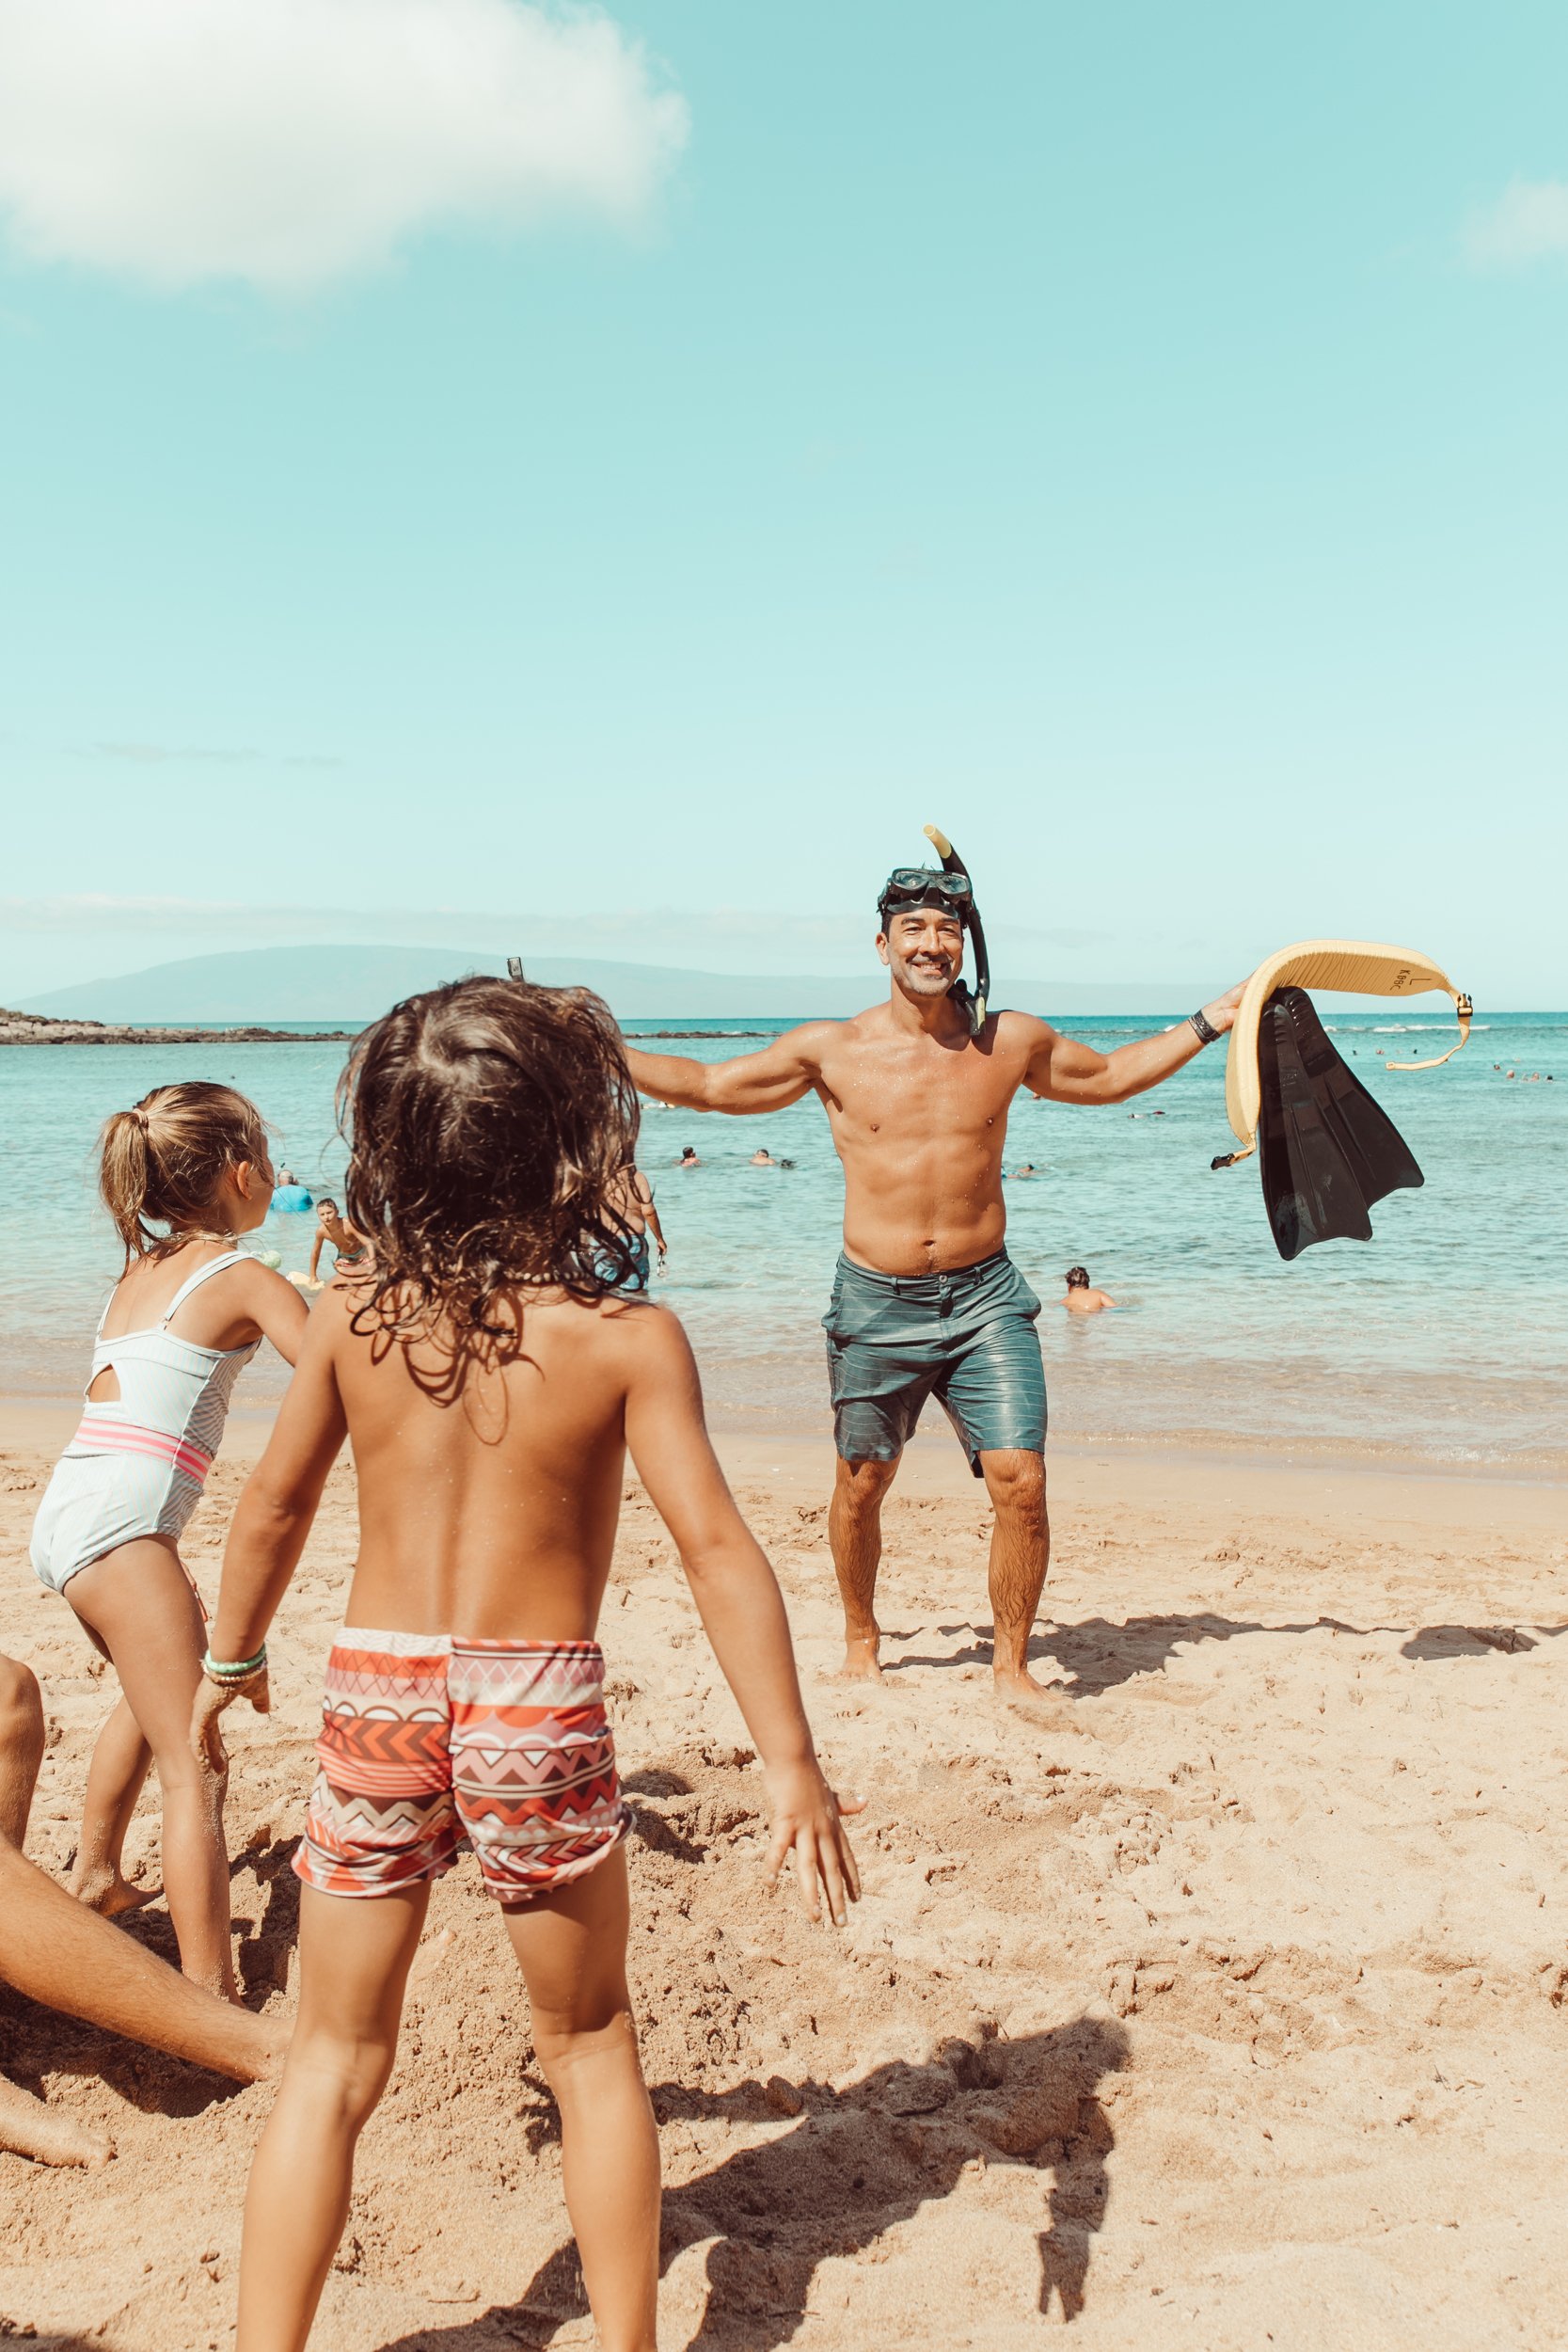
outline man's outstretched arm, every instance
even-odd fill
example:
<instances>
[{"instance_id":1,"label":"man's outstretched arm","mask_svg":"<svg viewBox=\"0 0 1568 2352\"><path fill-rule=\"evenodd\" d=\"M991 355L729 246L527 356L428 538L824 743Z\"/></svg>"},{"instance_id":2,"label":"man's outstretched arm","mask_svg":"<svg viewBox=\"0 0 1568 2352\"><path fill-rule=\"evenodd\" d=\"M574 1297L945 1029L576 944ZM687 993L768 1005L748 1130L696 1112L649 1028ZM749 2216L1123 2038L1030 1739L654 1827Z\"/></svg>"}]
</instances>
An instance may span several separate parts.
<instances>
[{"instance_id":1,"label":"man's outstretched arm","mask_svg":"<svg viewBox=\"0 0 1568 2352\"><path fill-rule=\"evenodd\" d=\"M1203 1042L1189 1020L1169 1030L1122 1046L1106 1055L1039 1024L1040 1034L1024 1076L1030 1090L1046 1099L1087 1104L1120 1103L1161 1083L1203 1050ZM1231 1027L1244 987L1241 982L1202 1009L1203 1017L1216 1033L1223 1036Z\"/></svg>"},{"instance_id":2,"label":"man's outstretched arm","mask_svg":"<svg viewBox=\"0 0 1568 2352\"><path fill-rule=\"evenodd\" d=\"M781 1109L801 1099L816 1083L822 1041L837 1025L824 1022L808 1024L771 1041L758 1053L709 1065L689 1057L647 1053L626 1042L626 1061L640 1092L675 1107L742 1115Z\"/></svg>"}]
</instances>

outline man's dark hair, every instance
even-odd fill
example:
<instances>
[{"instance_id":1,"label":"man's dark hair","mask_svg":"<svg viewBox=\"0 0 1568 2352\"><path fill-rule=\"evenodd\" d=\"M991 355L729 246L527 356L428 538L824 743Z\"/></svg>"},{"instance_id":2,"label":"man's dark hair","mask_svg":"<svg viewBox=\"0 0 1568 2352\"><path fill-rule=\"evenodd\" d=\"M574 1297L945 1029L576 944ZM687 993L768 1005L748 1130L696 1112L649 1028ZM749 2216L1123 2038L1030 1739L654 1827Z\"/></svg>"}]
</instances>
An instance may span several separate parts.
<instances>
[{"instance_id":1,"label":"man's dark hair","mask_svg":"<svg viewBox=\"0 0 1568 2352\"><path fill-rule=\"evenodd\" d=\"M1082 1265L1075 1265L1068 1271L1065 1279L1068 1288L1082 1287L1089 1287L1090 1279L1087 1269Z\"/></svg>"},{"instance_id":2,"label":"man's dark hair","mask_svg":"<svg viewBox=\"0 0 1568 2352\"><path fill-rule=\"evenodd\" d=\"M554 1285L585 1301L611 1295L635 1273L632 1234L612 1203L637 1143L639 1105L612 1014L592 993L475 977L402 1001L357 1040L338 1088L339 1122L351 1150L345 1189L349 1219L372 1248L372 1290L353 1323L400 1341L433 1340L451 1353L451 1375L438 1392L455 1398L469 1358L507 1361L522 1352L522 1315L501 1295L517 1283Z\"/></svg>"}]
</instances>

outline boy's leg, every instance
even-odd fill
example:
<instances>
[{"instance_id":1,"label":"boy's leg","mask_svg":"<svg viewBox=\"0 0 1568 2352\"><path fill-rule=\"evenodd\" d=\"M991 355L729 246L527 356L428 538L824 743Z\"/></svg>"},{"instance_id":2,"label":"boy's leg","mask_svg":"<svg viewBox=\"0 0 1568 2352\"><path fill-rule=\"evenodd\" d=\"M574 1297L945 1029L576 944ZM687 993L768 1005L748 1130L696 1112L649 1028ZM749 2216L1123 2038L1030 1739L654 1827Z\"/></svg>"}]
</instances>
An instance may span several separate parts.
<instances>
[{"instance_id":1,"label":"boy's leg","mask_svg":"<svg viewBox=\"0 0 1568 2352\"><path fill-rule=\"evenodd\" d=\"M375 1898L349 1899L302 1887L300 1920L300 2007L282 2081L252 2168L245 2210L236 2352L299 2352L307 2342L315 2310L348 2214L356 2141L383 2091L394 2060L405 1984L428 1907L429 1883L419 1883Z\"/></svg>"},{"instance_id":2,"label":"boy's leg","mask_svg":"<svg viewBox=\"0 0 1568 2352\"><path fill-rule=\"evenodd\" d=\"M110 1918L152 1900L156 1890L134 1886L122 1877L123 1844L153 1756L127 1699L122 1694L98 1739L89 1769L81 1836L70 1888L79 1899Z\"/></svg>"},{"instance_id":3,"label":"boy's leg","mask_svg":"<svg viewBox=\"0 0 1568 2352\"><path fill-rule=\"evenodd\" d=\"M237 1997L232 1970L228 1861L222 1824L224 1785L192 1749L189 1725L206 1642L199 1603L173 1548L154 1539L138 1539L104 1556L71 1579L65 1595L77 1614L107 1649L136 1723L151 1746L163 1800L163 1882L180 1948L182 1972L230 2000Z\"/></svg>"},{"instance_id":4,"label":"boy's leg","mask_svg":"<svg viewBox=\"0 0 1568 2352\"><path fill-rule=\"evenodd\" d=\"M657 2130L641 2069L625 1971L629 1903L625 1846L619 1845L587 1875L527 1909L507 1913L507 1927L530 1993L535 2050L562 2117L564 2192L602 2352L657 2352L659 2201L659 2157Z\"/></svg>"}]
</instances>

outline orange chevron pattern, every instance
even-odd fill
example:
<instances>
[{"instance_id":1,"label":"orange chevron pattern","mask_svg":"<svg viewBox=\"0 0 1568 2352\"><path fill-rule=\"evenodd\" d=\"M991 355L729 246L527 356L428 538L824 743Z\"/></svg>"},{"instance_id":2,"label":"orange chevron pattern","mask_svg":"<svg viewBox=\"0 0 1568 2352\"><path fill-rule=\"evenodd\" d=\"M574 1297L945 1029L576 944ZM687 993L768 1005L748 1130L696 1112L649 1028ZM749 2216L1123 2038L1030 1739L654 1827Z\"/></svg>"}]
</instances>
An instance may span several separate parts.
<instances>
[{"instance_id":1,"label":"orange chevron pattern","mask_svg":"<svg viewBox=\"0 0 1568 2352\"><path fill-rule=\"evenodd\" d=\"M327 1665L317 1778L294 1869L306 1883L326 1893L367 1898L438 1877L451 1867L465 1841L472 1846L487 1890L508 1908L521 1907L594 1867L626 1835L630 1817L621 1794L603 1694L604 1657L596 1642L504 1643L344 1628Z\"/></svg>"}]
</instances>

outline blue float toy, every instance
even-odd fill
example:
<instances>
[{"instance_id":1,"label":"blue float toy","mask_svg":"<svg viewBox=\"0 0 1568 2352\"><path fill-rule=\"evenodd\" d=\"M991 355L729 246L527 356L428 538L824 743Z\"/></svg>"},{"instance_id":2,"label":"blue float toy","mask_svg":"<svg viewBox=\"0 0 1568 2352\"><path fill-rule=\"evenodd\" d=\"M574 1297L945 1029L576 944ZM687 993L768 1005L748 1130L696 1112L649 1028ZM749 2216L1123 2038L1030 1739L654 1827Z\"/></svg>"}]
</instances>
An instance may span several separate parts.
<instances>
[{"instance_id":1,"label":"blue float toy","mask_svg":"<svg viewBox=\"0 0 1568 2352\"><path fill-rule=\"evenodd\" d=\"M309 1211L314 1206L312 1195L306 1186L296 1184L277 1185L274 1191L271 1204L274 1211L287 1213Z\"/></svg>"}]
</instances>

